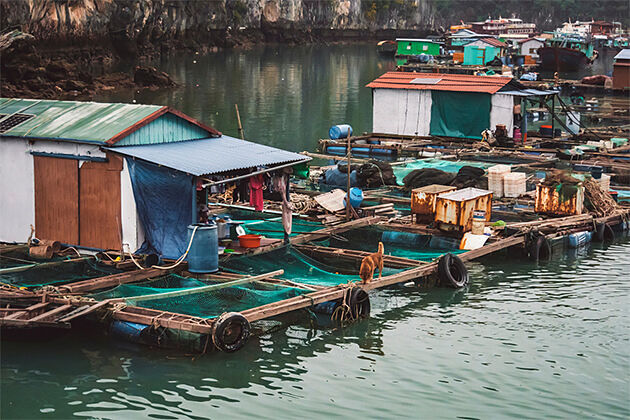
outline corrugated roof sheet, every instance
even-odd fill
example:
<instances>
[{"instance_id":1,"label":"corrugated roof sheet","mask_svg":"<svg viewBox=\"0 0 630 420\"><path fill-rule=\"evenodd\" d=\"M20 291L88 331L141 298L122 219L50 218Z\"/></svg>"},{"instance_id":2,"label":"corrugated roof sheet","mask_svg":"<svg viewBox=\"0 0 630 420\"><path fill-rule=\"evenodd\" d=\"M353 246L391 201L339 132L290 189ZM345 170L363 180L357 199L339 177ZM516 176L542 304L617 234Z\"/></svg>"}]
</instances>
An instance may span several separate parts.
<instances>
[{"instance_id":1,"label":"corrugated roof sheet","mask_svg":"<svg viewBox=\"0 0 630 420\"><path fill-rule=\"evenodd\" d=\"M615 60L622 59L627 60L625 59L630 59L630 49L622 49L614 58Z\"/></svg>"},{"instance_id":2,"label":"corrugated roof sheet","mask_svg":"<svg viewBox=\"0 0 630 420\"><path fill-rule=\"evenodd\" d=\"M0 98L0 114L9 114L18 113L35 115L31 119L4 132L0 136L5 136L31 138L39 138L113 144L130 133L168 112L173 114L205 129L211 134L220 134L215 130L202 124L187 116L165 106L115 103L106 103L6 98Z\"/></svg>"},{"instance_id":3,"label":"corrugated roof sheet","mask_svg":"<svg viewBox=\"0 0 630 420\"><path fill-rule=\"evenodd\" d=\"M485 37L487 38L481 38L480 40L485 42L488 43L488 44L496 47L505 48L507 47L507 44L495 38L489 37Z\"/></svg>"},{"instance_id":4,"label":"corrugated roof sheet","mask_svg":"<svg viewBox=\"0 0 630 420\"><path fill-rule=\"evenodd\" d=\"M387 72L367 85L367 87L374 88L405 89L432 90L451 91L485 93L494 94L511 81L511 78L498 76L479 76L455 74L426 73L406 72ZM437 84L422 84L412 83L412 81L419 78L434 79L441 79Z\"/></svg>"},{"instance_id":5,"label":"corrugated roof sheet","mask_svg":"<svg viewBox=\"0 0 630 420\"><path fill-rule=\"evenodd\" d=\"M538 96L555 95L561 92L554 90L549 90L527 89L523 89L524 90L501 91L501 94L509 95L514 96Z\"/></svg>"},{"instance_id":6,"label":"corrugated roof sheet","mask_svg":"<svg viewBox=\"0 0 630 420\"><path fill-rule=\"evenodd\" d=\"M106 148L111 151L157 164L197 176L206 175L247 168L310 160L310 158L300 154L223 135L221 137L170 143L136 146L126 146Z\"/></svg>"}]
</instances>

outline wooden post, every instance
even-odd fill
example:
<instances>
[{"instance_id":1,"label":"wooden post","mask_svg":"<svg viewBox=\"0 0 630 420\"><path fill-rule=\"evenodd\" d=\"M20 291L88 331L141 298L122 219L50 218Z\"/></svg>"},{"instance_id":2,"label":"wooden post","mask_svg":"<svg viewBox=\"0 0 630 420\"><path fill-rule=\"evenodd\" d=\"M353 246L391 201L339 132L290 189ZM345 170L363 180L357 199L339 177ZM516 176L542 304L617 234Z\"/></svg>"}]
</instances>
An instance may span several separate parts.
<instances>
[{"instance_id":1,"label":"wooden post","mask_svg":"<svg viewBox=\"0 0 630 420\"><path fill-rule=\"evenodd\" d=\"M236 112L238 127L239 134L242 140L243 138L244 140L244 135L243 128L241 122L240 115L238 107L238 104L235 104L235 108Z\"/></svg>"},{"instance_id":2,"label":"wooden post","mask_svg":"<svg viewBox=\"0 0 630 420\"><path fill-rule=\"evenodd\" d=\"M555 112L555 96L557 95L552 95L552 106L551 110L552 118L552 140L555 136L555 117L556 119Z\"/></svg>"},{"instance_id":3,"label":"wooden post","mask_svg":"<svg viewBox=\"0 0 630 420\"><path fill-rule=\"evenodd\" d=\"M351 133L348 129L347 144L347 183L346 206L346 219L350 221L351 214L350 210L351 206L350 201L350 194L351 182L350 178L351 170L351 140L350 142Z\"/></svg>"}]
</instances>

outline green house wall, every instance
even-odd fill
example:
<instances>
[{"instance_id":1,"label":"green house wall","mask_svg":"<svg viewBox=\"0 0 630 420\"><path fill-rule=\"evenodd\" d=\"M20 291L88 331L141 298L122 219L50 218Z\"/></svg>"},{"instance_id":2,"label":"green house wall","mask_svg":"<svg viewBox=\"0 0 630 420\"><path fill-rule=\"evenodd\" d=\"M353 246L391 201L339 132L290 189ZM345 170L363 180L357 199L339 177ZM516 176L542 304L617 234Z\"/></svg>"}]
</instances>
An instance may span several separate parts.
<instances>
[{"instance_id":1,"label":"green house wall","mask_svg":"<svg viewBox=\"0 0 630 420\"><path fill-rule=\"evenodd\" d=\"M117 146L140 145L166 143L206 138L211 137L210 133L200 127L170 113L166 113L155 120L144 126L125 137L115 144Z\"/></svg>"},{"instance_id":2,"label":"green house wall","mask_svg":"<svg viewBox=\"0 0 630 420\"><path fill-rule=\"evenodd\" d=\"M439 55L439 44L431 42L425 41L398 41L397 51L397 55L417 55L424 54L436 56Z\"/></svg>"}]
</instances>

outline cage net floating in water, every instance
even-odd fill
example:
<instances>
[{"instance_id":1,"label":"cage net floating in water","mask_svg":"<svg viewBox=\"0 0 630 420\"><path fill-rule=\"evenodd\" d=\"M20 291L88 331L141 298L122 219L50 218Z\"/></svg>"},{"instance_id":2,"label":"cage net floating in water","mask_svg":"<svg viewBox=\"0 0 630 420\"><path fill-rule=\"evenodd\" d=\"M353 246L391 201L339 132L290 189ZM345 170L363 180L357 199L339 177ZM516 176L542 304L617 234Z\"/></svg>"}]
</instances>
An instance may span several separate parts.
<instances>
[{"instance_id":1,"label":"cage net floating in water","mask_svg":"<svg viewBox=\"0 0 630 420\"><path fill-rule=\"evenodd\" d=\"M0 282L13 285L19 287L38 287L48 285L56 285L94 278L100 277L121 272L121 270L99 264L91 260L84 260L73 262L61 262L61 259L56 259L59 264L53 265L37 265L22 271L12 273L0 274Z\"/></svg>"},{"instance_id":2,"label":"cage net floating in water","mask_svg":"<svg viewBox=\"0 0 630 420\"><path fill-rule=\"evenodd\" d=\"M399 185L403 185L403 178L414 170L426 168L432 168L455 174L464 166L471 166L486 169L496 164L494 163L467 161L455 161L433 158L421 159L409 162L403 165L394 165L393 170Z\"/></svg>"},{"instance_id":3,"label":"cage net floating in water","mask_svg":"<svg viewBox=\"0 0 630 420\"><path fill-rule=\"evenodd\" d=\"M250 256L243 256L228 260L220 265L225 269L248 275L256 275L280 269L284 269L284 274L278 277L299 283L324 286L333 286L360 281L358 274L354 275L340 274L336 273L336 269L326 265L303 254L292 247L286 246L267 253ZM382 275L394 274L402 270L385 268Z\"/></svg>"},{"instance_id":4,"label":"cage net floating in water","mask_svg":"<svg viewBox=\"0 0 630 420\"><path fill-rule=\"evenodd\" d=\"M124 298L128 305L184 314L204 318L214 318L225 312L238 312L302 295L311 291L297 288L273 285L244 284L215 290L189 294L181 296L160 298L158 295L155 299L134 301L133 297L165 293L174 291L191 290L212 284L221 284L217 282L203 281L171 274L152 281L131 285L127 284L118 286L110 290L91 295L94 299L101 300L113 298Z\"/></svg>"},{"instance_id":5,"label":"cage net floating in water","mask_svg":"<svg viewBox=\"0 0 630 420\"><path fill-rule=\"evenodd\" d=\"M450 238L386 230L376 227L364 227L345 232L342 236L347 239L347 242L332 238L326 241L328 245L332 247L350 249L362 251L373 252L377 249L379 242L383 242L385 250L385 254L400 257L421 261L430 262L447 253L459 254L466 251L459 249L459 240Z\"/></svg>"}]
</instances>

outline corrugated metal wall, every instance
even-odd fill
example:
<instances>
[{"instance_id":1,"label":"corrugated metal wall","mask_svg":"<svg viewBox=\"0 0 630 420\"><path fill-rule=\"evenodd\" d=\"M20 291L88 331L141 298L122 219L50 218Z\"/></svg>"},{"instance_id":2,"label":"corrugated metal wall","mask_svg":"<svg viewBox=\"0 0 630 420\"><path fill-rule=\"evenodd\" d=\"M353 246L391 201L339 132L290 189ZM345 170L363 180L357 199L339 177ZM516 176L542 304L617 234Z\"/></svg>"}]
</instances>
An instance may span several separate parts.
<instances>
[{"instance_id":1,"label":"corrugated metal wall","mask_svg":"<svg viewBox=\"0 0 630 420\"><path fill-rule=\"evenodd\" d=\"M206 138L212 136L207 131L172 114L167 113L148 124L142 127L119 141L115 146L140 145L164 143Z\"/></svg>"}]
</instances>

